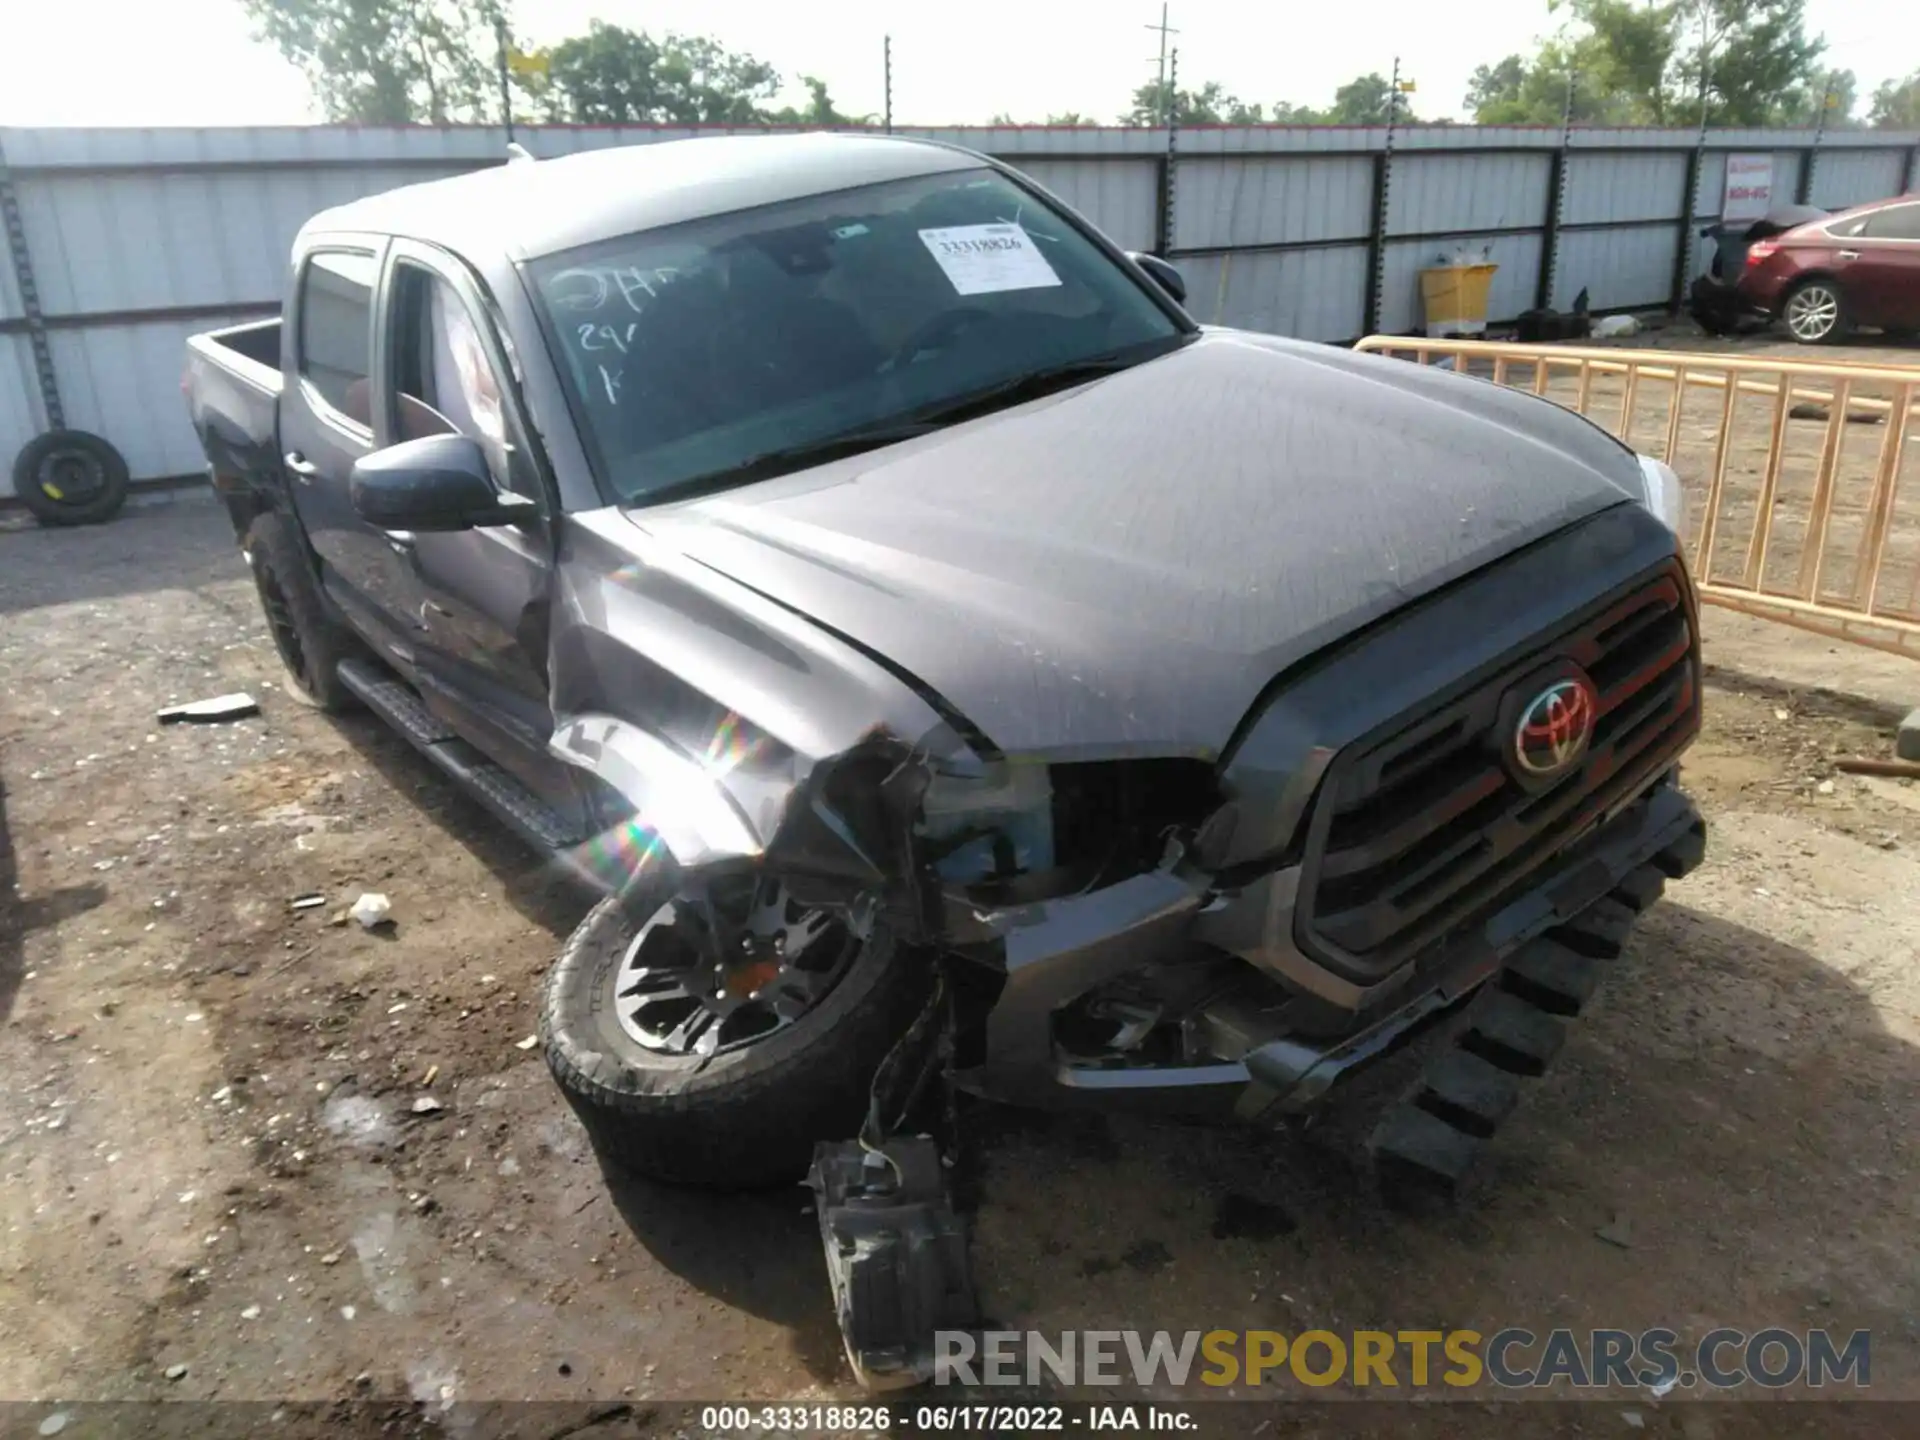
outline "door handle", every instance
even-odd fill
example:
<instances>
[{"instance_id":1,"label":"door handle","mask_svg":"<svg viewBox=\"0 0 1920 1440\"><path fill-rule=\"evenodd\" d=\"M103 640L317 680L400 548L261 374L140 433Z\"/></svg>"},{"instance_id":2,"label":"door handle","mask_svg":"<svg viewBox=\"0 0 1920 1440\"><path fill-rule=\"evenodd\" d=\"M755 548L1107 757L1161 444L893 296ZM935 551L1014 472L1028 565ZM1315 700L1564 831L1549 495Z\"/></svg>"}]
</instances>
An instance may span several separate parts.
<instances>
[{"instance_id":1,"label":"door handle","mask_svg":"<svg viewBox=\"0 0 1920 1440\"><path fill-rule=\"evenodd\" d=\"M304 482L308 481L319 472L319 466L305 459L304 455L298 451L289 451L283 457L286 468L298 478Z\"/></svg>"},{"instance_id":2,"label":"door handle","mask_svg":"<svg viewBox=\"0 0 1920 1440\"><path fill-rule=\"evenodd\" d=\"M1860 252L1853 250L1843 250L1838 251L1838 258L1842 260L1856 260L1860 258Z\"/></svg>"}]
</instances>

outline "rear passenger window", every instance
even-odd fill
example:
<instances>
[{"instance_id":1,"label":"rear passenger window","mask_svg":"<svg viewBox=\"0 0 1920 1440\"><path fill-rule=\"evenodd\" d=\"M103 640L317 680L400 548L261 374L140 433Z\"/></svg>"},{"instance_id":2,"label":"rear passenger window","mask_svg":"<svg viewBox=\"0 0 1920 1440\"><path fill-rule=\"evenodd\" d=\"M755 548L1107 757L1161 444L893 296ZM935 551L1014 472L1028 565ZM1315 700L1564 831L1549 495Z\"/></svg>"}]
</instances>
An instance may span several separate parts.
<instances>
[{"instance_id":1,"label":"rear passenger window","mask_svg":"<svg viewBox=\"0 0 1920 1440\"><path fill-rule=\"evenodd\" d=\"M298 302L299 327L298 352L299 373L329 408L363 426L371 426L372 308L377 266L374 256L362 252L328 251L311 255L303 271Z\"/></svg>"},{"instance_id":2,"label":"rear passenger window","mask_svg":"<svg viewBox=\"0 0 1920 1440\"><path fill-rule=\"evenodd\" d=\"M1868 217L1864 234L1876 238L1905 239L1920 239L1920 205L1906 205L1879 211Z\"/></svg>"}]
</instances>

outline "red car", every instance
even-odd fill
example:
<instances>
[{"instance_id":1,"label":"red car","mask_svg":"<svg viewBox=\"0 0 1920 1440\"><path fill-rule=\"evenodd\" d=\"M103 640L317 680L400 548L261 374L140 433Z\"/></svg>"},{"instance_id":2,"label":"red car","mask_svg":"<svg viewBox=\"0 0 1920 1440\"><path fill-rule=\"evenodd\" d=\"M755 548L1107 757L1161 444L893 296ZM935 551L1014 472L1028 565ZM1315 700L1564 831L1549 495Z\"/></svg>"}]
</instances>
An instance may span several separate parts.
<instances>
[{"instance_id":1,"label":"red car","mask_svg":"<svg viewBox=\"0 0 1920 1440\"><path fill-rule=\"evenodd\" d=\"M1781 319L1795 339L1811 344L1840 340L1856 324L1879 328L1891 334L1920 329L1920 193L1852 208L1753 243L1746 252L1744 273L1738 287L1742 301L1771 317Z\"/></svg>"}]
</instances>

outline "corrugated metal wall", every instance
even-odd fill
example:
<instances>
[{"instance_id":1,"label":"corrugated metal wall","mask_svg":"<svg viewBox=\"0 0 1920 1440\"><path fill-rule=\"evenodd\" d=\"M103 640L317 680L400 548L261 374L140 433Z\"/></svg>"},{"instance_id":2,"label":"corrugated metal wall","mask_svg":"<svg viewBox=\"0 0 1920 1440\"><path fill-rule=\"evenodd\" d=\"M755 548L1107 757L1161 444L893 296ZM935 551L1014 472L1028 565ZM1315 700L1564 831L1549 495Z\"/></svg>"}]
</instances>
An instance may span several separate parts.
<instances>
[{"instance_id":1,"label":"corrugated metal wall","mask_svg":"<svg viewBox=\"0 0 1920 1440\"><path fill-rule=\"evenodd\" d=\"M1562 176L1552 301L1563 306L1583 287L1596 309L1667 304L1682 242L1699 270L1707 256L1679 219L1698 135L1689 131L1579 130L1443 126L1397 131L1388 169L1384 129L1223 127L1179 133L1172 167L1161 131L1032 126L901 131L982 150L1022 167L1130 250L1165 249L1184 270L1197 319L1330 341L1419 323L1418 270L1459 248L1498 263L1491 304L1497 319L1533 306L1541 279L1556 163ZM357 196L498 162L506 139L498 128L287 128L194 130L0 130L22 211L68 424L106 435L141 479L196 473L202 462L177 390L184 337L277 306L293 234L312 212ZM1829 208L1896 193L1908 172L1920 135L1849 131L1822 137L1808 199ZM46 422L12 269L0 256L0 498L12 492L7 467ZM1774 151L1776 196L1794 199L1812 132L1714 131L1700 152L1693 210L1696 227L1717 215L1727 152ZM541 156L712 133L665 129L534 127L519 138ZM1375 235L1384 179L1384 231Z\"/></svg>"}]
</instances>

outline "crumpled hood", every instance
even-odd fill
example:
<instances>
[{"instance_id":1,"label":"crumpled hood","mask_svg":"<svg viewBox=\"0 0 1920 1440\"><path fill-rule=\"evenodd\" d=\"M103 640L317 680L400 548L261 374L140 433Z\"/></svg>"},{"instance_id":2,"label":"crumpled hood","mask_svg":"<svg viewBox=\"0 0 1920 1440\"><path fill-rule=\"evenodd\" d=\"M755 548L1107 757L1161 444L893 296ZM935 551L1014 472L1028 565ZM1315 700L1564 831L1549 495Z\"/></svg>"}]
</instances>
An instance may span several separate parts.
<instances>
[{"instance_id":1,"label":"crumpled hood","mask_svg":"<svg viewBox=\"0 0 1920 1440\"><path fill-rule=\"evenodd\" d=\"M1610 437L1556 406L1470 379L1336 348L1212 330L1178 352L1062 394L808 472L634 515L635 521L686 554L842 635L934 692L1005 753L1081 758L1133 754L1218 755L1267 682L1300 659L1444 584L1636 493L1637 462Z\"/></svg>"}]
</instances>

